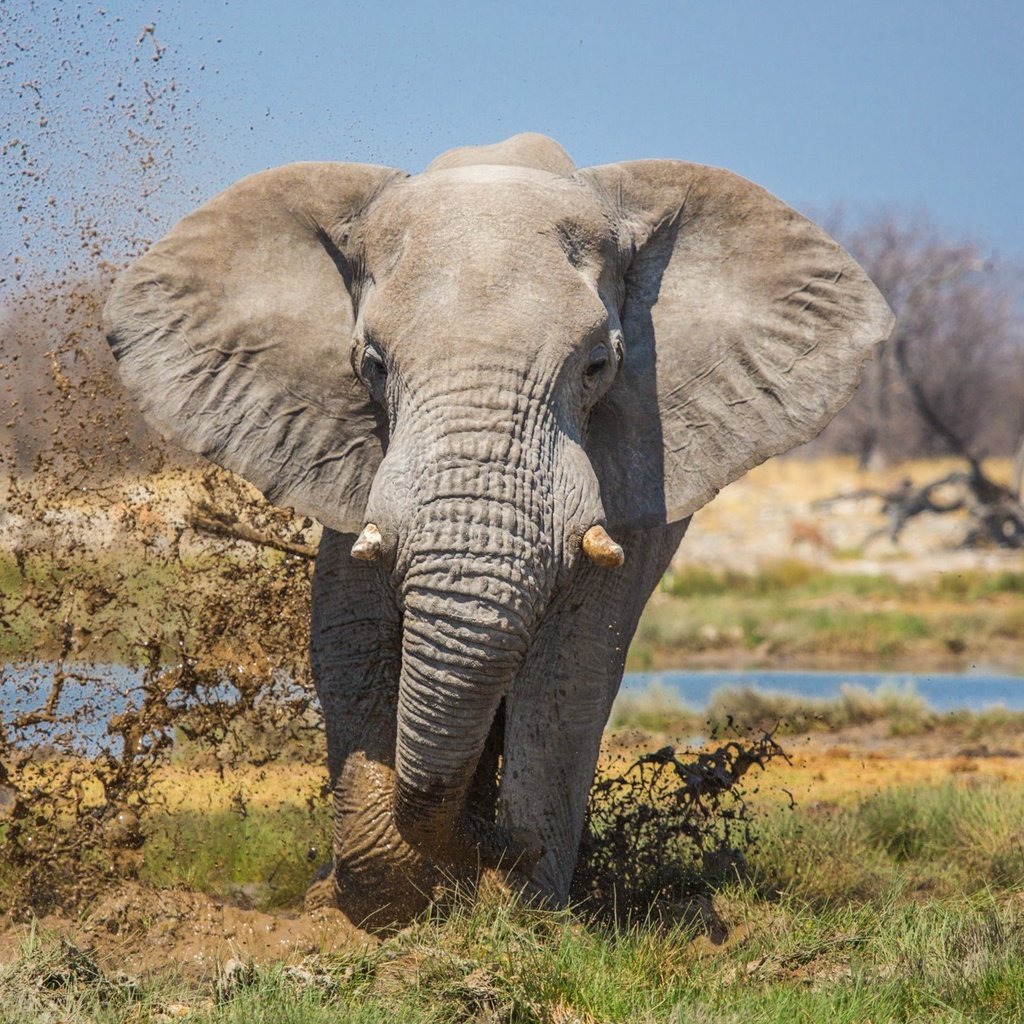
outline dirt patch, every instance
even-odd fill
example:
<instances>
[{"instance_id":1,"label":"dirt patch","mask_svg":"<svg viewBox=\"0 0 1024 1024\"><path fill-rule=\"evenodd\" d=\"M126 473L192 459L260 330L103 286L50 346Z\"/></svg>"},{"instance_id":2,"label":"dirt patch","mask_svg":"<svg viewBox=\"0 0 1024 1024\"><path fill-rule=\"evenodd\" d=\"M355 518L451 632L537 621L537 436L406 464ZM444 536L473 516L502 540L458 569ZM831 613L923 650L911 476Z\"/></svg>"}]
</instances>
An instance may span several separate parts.
<instances>
[{"instance_id":1,"label":"dirt patch","mask_svg":"<svg viewBox=\"0 0 1024 1024\"><path fill-rule=\"evenodd\" d=\"M112 882L81 914L53 913L38 920L35 935L59 937L103 963L116 963L127 974L142 978L166 973L169 965L186 976L207 982L220 978L227 962L297 964L313 954L358 952L377 945L380 940L357 928L338 910L261 912L203 893L179 889L155 889L132 882ZM953 728L943 728L915 737L890 736L885 723L867 725L785 739L791 763L776 757L767 772L753 775L747 799L755 826L759 811L793 803L805 813L829 814L839 806L893 787L951 783L961 786L1024 782L1024 739L995 732L984 741L970 740ZM615 853L673 891L667 893L676 917L696 924L709 953L736 937L722 922L712 901L692 888L700 873L714 867L724 848L708 836L703 850L695 846L694 873L666 878L650 872L650 856L641 864L635 849ZM623 777L622 759L670 738L632 731L606 744L606 768L615 780ZM633 780L649 789L655 771L674 785L690 773L675 770L690 759L661 750L649 756ZM0 914L0 964L14 961L33 929L30 922ZM736 772L743 764L707 761L703 779L687 778L688 794ZM650 815L637 817L636 806L621 808L620 834L634 841L652 826ZM749 820L732 797L721 809L734 816L733 846ZM706 824L700 806L695 806L684 816L693 827ZM817 964L797 966L813 972L815 981L827 980L828 963L819 972ZM604 864L606 871L598 880L607 887L613 885L614 865ZM288 767L277 766L279 787L287 788ZM759 974L779 966L766 960L757 967ZM294 765L295 777L304 777L306 766Z\"/></svg>"},{"instance_id":2,"label":"dirt patch","mask_svg":"<svg viewBox=\"0 0 1024 1024\"><path fill-rule=\"evenodd\" d=\"M879 498L869 497L830 503L839 495L894 486L905 477L922 483L963 467L962 461L933 459L901 463L882 471L864 471L853 458L833 457L821 461L794 457L770 460L723 489L713 502L697 512L676 558L679 565L695 564L749 573L786 555L837 572L890 575L902 582L925 579L940 573L1015 570L1024 565L1021 551L961 548L969 527L967 512L946 514L924 513L911 520L896 544L884 532L887 521ZM1008 483L1013 471L1010 460L988 460L985 467L999 483Z\"/></svg>"},{"instance_id":3,"label":"dirt patch","mask_svg":"<svg viewBox=\"0 0 1024 1024\"><path fill-rule=\"evenodd\" d=\"M51 913L33 925L0 916L0 963L14 961L33 928L37 935L54 934L105 961L118 961L125 972L142 978L166 972L169 965L200 980L215 980L231 958L245 963L283 962L296 964L309 955L349 951L377 943L376 939L354 926L341 912L324 907L307 913L268 913L240 908L201 893L177 890L156 891L133 883L122 883L108 891L77 919Z\"/></svg>"}]
</instances>

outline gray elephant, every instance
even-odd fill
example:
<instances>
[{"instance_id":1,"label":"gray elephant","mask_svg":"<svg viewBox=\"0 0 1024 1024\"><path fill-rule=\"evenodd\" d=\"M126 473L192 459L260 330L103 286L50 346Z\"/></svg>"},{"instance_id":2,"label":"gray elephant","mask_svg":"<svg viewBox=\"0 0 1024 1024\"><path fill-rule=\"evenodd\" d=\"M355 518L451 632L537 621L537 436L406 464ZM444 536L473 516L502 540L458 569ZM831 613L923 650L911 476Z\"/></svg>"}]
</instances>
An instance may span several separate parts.
<instances>
[{"instance_id":1,"label":"gray elephant","mask_svg":"<svg viewBox=\"0 0 1024 1024\"><path fill-rule=\"evenodd\" d=\"M756 185L723 170L665 159L577 169L560 145L540 135L520 135L494 146L446 152L420 174L349 163L298 163L245 178L190 215L118 280L106 308L108 336L126 385L162 434L251 480L270 500L316 516L325 526L313 584L312 665L325 718L335 820L331 898L356 921L402 921L426 905L438 881L501 864L534 895L563 903L568 895L601 738L641 609L674 554L693 512L749 468L816 435L855 390L870 351L892 328L889 307L856 263L822 231Z\"/></svg>"}]
</instances>

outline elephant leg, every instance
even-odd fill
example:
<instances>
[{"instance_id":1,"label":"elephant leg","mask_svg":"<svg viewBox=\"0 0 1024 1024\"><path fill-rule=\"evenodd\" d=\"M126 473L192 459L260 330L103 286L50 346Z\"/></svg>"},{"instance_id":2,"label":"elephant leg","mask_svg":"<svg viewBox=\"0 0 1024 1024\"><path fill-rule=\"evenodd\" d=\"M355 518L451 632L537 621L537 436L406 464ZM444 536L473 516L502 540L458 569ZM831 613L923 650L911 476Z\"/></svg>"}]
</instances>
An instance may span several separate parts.
<instances>
[{"instance_id":1,"label":"elephant leg","mask_svg":"<svg viewBox=\"0 0 1024 1024\"><path fill-rule=\"evenodd\" d=\"M498 814L499 824L512 833L536 836L543 852L529 875L530 890L558 904L568 899L603 731L622 677L627 651L645 602L667 568L689 521L656 530L639 532L622 539L627 568L620 573L581 562L570 585L549 608L526 661L506 699L505 741Z\"/></svg>"},{"instance_id":2,"label":"elephant leg","mask_svg":"<svg viewBox=\"0 0 1024 1024\"><path fill-rule=\"evenodd\" d=\"M440 874L401 839L391 819L401 641L401 619L382 569L349 557L354 536L325 530L318 557L313 587L311 654L315 684L324 713L333 804L333 865L330 875L313 886L307 896L307 907L328 902L340 908L354 923L373 928L406 921L428 905Z\"/></svg>"}]
</instances>

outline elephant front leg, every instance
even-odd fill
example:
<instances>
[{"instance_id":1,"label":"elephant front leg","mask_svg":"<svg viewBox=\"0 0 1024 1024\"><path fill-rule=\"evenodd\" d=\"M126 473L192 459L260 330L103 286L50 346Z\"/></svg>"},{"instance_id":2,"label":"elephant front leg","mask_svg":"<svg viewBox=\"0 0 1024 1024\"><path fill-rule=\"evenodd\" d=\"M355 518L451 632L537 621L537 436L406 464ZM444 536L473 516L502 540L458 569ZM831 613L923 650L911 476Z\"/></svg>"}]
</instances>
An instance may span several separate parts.
<instances>
[{"instance_id":1,"label":"elephant front leg","mask_svg":"<svg viewBox=\"0 0 1024 1024\"><path fill-rule=\"evenodd\" d=\"M392 816L398 676L400 665L400 619L381 571L349 556L354 537L325 531L314 576L311 654L315 682L324 715L333 803L332 867L329 874L309 888L306 907L328 904L338 907L356 924L373 929L406 922L427 906L441 873L405 842L395 828Z\"/></svg>"},{"instance_id":2,"label":"elephant front leg","mask_svg":"<svg viewBox=\"0 0 1024 1024\"><path fill-rule=\"evenodd\" d=\"M499 712L471 785L459 827L469 852L467 859L438 866L411 846L397 831L393 811L395 781L394 758L397 701L393 686L383 685L366 687L368 700L361 703L358 718L363 724L358 740L350 746L332 783L334 820L332 873L317 886L318 900L340 908L354 923L374 931L406 923L427 907L445 885L456 882L472 885L481 867L504 863L528 870L534 866L538 854L518 836L510 836L496 824L497 780L503 733L503 714Z\"/></svg>"},{"instance_id":3,"label":"elephant front leg","mask_svg":"<svg viewBox=\"0 0 1024 1024\"><path fill-rule=\"evenodd\" d=\"M365 750L357 750L350 753L333 789L333 865L330 878L334 904L360 927L376 930L406 923L427 907L443 879L438 869L423 858L403 840L395 828L391 811L394 787L393 765Z\"/></svg>"},{"instance_id":4,"label":"elephant front leg","mask_svg":"<svg viewBox=\"0 0 1024 1024\"><path fill-rule=\"evenodd\" d=\"M536 835L544 851L529 875L529 888L538 895L563 905L568 900L604 728L622 677L627 650L647 599L669 564L689 521L624 537L626 564L620 571L581 563L570 587L550 606L526 661L508 693L498 821L509 833Z\"/></svg>"},{"instance_id":5,"label":"elephant front leg","mask_svg":"<svg viewBox=\"0 0 1024 1024\"><path fill-rule=\"evenodd\" d=\"M587 803L599 753L602 731L615 692L606 666L597 667L586 688L576 687L574 678L558 672L556 659L555 670L531 676L534 687L520 687L516 700L510 702L499 806L499 824L511 834L532 836L539 855L528 871L519 873L526 881L527 893L562 906L568 899L586 813Z\"/></svg>"}]
</instances>

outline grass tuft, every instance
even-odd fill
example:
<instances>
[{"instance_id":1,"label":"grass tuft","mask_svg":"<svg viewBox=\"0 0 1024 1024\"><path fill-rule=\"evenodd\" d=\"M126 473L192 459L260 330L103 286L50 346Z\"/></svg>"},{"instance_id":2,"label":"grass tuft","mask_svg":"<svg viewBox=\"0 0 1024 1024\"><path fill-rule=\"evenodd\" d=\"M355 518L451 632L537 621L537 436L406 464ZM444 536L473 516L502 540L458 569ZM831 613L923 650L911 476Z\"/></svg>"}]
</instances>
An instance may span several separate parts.
<instances>
[{"instance_id":1,"label":"grass tuft","mask_svg":"<svg viewBox=\"0 0 1024 1024\"><path fill-rule=\"evenodd\" d=\"M656 679L641 689L620 691L614 703L608 726L613 730L628 727L659 733L701 729L703 722L698 712L688 707L677 693Z\"/></svg>"},{"instance_id":2,"label":"grass tuft","mask_svg":"<svg viewBox=\"0 0 1024 1024\"><path fill-rule=\"evenodd\" d=\"M610 721L612 730L632 728L663 735L679 736L705 733L718 734L736 728L764 732L778 730L782 735L884 722L892 736L913 735L928 732L944 721L956 726L967 736L981 735L998 727L1004 728L1024 722L1024 714L997 708L979 712L960 712L944 717L934 713L912 684L884 684L872 690L860 685L844 683L837 698L813 698L750 687L722 687L714 692L703 712L689 708L674 691L656 679L642 689L624 691L616 698Z\"/></svg>"},{"instance_id":3,"label":"grass tuft","mask_svg":"<svg viewBox=\"0 0 1024 1024\"><path fill-rule=\"evenodd\" d=\"M990 891L1015 891L1024 881L1024 787L994 781L967 786L950 782L940 786L893 787L849 805L815 806L793 813L782 809L773 812L759 825L757 846L748 857L751 879L761 892L797 894L814 905L905 897L914 893L946 897Z\"/></svg>"}]
</instances>

